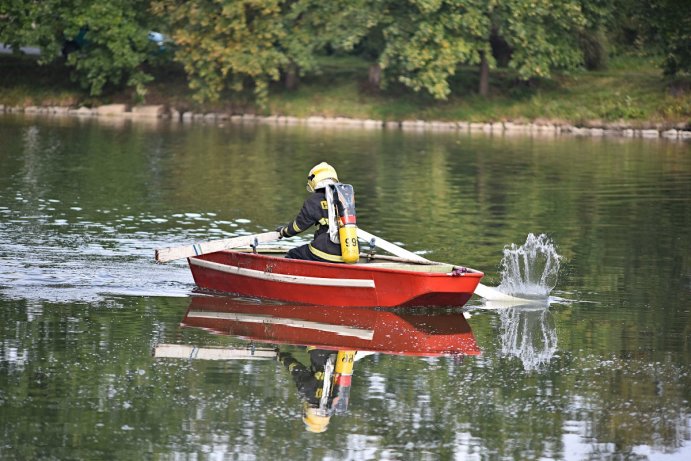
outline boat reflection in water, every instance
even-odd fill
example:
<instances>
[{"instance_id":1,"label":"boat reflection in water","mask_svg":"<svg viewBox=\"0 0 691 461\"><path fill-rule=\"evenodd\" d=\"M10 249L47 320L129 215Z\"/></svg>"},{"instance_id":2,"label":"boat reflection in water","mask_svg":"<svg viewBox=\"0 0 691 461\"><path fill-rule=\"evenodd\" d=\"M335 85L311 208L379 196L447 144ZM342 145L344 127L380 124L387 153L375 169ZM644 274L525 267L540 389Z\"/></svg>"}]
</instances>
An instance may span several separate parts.
<instances>
[{"instance_id":1,"label":"boat reflection in water","mask_svg":"<svg viewBox=\"0 0 691 461\"><path fill-rule=\"evenodd\" d=\"M214 333L238 337L249 341L247 348L198 348L186 345L163 344L156 347L155 356L222 360L276 358L290 374L303 401L303 420L308 431L317 432L325 431L332 415L346 413L352 377L355 362L366 355L377 353L425 357L478 355L480 352L469 324L460 310L414 310L396 311L367 308L273 304L229 297L194 296L182 322L182 326L203 328ZM279 350L281 345L306 346L310 363L303 364L289 352ZM268 344L274 347L258 347L254 342Z\"/></svg>"}]
</instances>

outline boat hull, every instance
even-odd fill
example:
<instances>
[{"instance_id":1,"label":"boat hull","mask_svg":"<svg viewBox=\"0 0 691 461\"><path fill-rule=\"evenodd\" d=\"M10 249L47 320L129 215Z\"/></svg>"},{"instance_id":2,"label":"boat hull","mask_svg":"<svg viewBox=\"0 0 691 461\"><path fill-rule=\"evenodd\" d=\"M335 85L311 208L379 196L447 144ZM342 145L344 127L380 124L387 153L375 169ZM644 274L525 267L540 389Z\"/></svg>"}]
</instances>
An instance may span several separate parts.
<instances>
[{"instance_id":1,"label":"boat hull","mask_svg":"<svg viewBox=\"0 0 691 461\"><path fill-rule=\"evenodd\" d=\"M188 258L189 264L195 282L200 288L245 296L316 305L364 307L435 306L452 307L464 305L472 295L483 275L477 271L429 272L387 268L364 264L336 264L297 260L265 255L232 251L223 251Z\"/></svg>"}]
</instances>

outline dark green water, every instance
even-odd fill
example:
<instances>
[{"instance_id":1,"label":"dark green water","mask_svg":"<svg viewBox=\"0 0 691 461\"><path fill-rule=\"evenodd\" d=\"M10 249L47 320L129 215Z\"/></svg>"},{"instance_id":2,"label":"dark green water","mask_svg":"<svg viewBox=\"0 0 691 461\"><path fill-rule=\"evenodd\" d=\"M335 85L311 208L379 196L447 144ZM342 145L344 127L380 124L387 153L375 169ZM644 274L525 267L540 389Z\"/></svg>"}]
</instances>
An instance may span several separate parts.
<instances>
[{"instance_id":1,"label":"dark green water","mask_svg":"<svg viewBox=\"0 0 691 461\"><path fill-rule=\"evenodd\" d=\"M568 459L691 459L691 144L661 140L497 138L465 134L228 125L224 126L111 123L74 119L0 118L0 459ZM301 398L288 372L276 361L159 359L151 354L157 343L245 348L246 340L181 325L195 288L185 262L154 264L154 248L270 230L292 219L305 197L305 176L310 167L324 159L335 165L341 178L356 188L359 226L429 258L468 265L486 272L485 285L499 285L502 250L511 243L522 245L529 233L549 235L564 260L548 305L497 309L474 297L463 309L482 354L460 358L373 354L355 361L348 408L332 417L325 432L316 434L304 430ZM279 348L306 362L304 347L287 344Z\"/></svg>"}]
</instances>

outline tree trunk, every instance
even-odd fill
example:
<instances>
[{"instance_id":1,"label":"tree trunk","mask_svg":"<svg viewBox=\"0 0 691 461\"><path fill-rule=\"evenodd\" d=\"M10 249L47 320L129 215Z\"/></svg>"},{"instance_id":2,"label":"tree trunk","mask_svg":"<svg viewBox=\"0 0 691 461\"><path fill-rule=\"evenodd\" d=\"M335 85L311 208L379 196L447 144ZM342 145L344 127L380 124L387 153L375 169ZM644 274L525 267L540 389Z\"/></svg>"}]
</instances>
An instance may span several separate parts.
<instances>
[{"instance_id":1,"label":"tree trunk","mask_svg":"<svg viewBox=\"0 0 691 461\"><path fill-rule=\"evenodd\" d=\"M489 64L484 51L481 54L480 72L479 91L480 95L486 97L489 92Z\"/></svg>"},{"instance_id":2,"label":"tree trunk","mask_svg":"<svg viewBox=\"0 0 691 461\"><path fill-rule=\"evenodd\" d=\"M374 89L379 89L381 81L381 75L382 71L381 67L378 62L369 66L368 78L368 82L370 86Z\"/></svg>"},{"instance_id":3,"label":"tree trunk","mask_svg":"<svg viewBox=\"0 0 691 461\"><path fill-rule=\"evenodd\" d=\"M298 68L296 64L292 63L287 66L285 72L285 76L284 80L286 89L292 90L298 87L299 81Z\"/></svg>"}]
</instances>

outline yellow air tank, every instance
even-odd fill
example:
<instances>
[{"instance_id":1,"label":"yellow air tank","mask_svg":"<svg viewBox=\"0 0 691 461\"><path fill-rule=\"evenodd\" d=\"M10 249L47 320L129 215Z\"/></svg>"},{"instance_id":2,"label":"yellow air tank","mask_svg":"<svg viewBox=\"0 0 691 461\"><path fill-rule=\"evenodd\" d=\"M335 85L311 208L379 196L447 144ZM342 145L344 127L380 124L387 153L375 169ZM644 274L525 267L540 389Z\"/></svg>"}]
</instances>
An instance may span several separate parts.
<instances>
[{"instance_id":1,"label":"yellow air tank","mask_svg":"<svg viewBox=\"0 0 691 461\"><path fill-rule=\"evenodd\" d=\"M340 183L332 185L335 192L334 202L337 209L337 216L338 230L342 256L345 263L357 263L359 259L359 248L357 232L354 191L352 185Z\"/></svg>"},{"instance_id":2,"label":"yellow air tank","mask_svg":"<svg viewBox=\"0 0 691 461\"><path fill-rule=\"evenodd\" d=\"M357 233L357 226L354 224L346 224L339 228L339 234L342 256L345 263L357 263L359 259L359 247Z\"/></svg>"}]
</instances>

